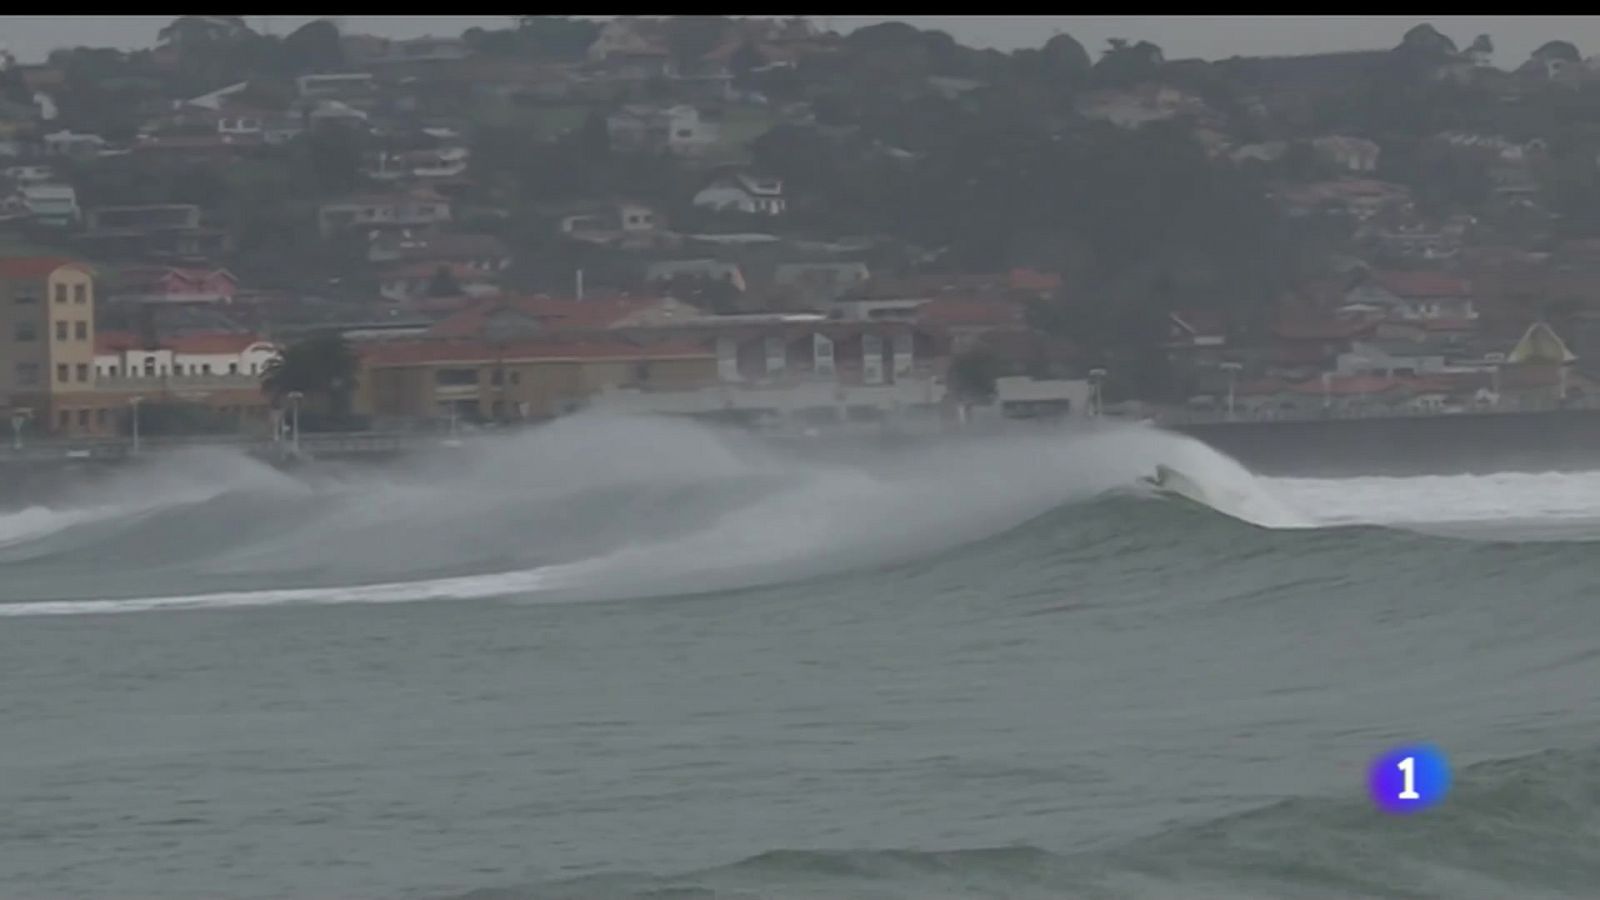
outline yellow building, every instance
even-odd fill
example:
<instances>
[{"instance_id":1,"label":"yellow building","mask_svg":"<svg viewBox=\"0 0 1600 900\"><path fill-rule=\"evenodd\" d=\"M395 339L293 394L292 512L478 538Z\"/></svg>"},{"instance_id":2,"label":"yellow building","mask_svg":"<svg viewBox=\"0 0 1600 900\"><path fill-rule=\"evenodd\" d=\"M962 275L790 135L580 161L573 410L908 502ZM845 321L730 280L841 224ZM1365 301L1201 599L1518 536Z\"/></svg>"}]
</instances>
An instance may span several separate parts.
<instances>
[{"instance_id":1,"label":"yellow building","mask_svg":"<svg viewBox=\"0 0 1600 900\"><path fill-rule=\"evenodd\" d=\"M685 389L716 382L716 353L699 343L682 341L641 344L609 335L567 340L545 339L504 342L431 340L377 343L363 349L356 403L358 411L370 415L432 418L454 416L469 420L500 421L543 418L568 412L608 387L630 386L646 389Z\"/></svg>"},{"instance_id":2,"label":"yellow building","mask_svg":"<svg viewBox=\"0 0 1600 900\"><path fill-rule=\"evenodd\" d=\"M0 405L8 419L15 414L32 420L33 431L65 436L106 435L116 432L118 409L95 391L95 304L93 274L88 265L68 259L49 257L0 258Z\"/></svg>"}]
</instances>

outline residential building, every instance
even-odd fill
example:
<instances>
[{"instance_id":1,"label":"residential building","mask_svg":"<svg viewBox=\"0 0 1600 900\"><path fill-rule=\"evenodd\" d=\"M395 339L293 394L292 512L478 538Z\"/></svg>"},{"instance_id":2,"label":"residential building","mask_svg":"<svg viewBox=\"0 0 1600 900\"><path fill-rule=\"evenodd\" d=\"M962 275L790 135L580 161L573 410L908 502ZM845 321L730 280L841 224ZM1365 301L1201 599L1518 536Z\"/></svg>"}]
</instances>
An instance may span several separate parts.
<instances>
[{"instance_id":1,"label":"residential building","mask_svg":"<svg viewBox=\"0 0 1600 900\"><path fill-rule=\"evenodd\" d=\"M472 340L383 341L362 346L356 408L374 416L418 418L455 417L471 421L498 421L546 418L574 411L605 389L624 385L666 389L696 385L715 379L716 355L695 342L669 341L643 344L613 336L551 336L490 341Z\"/></svg>"},{"instance_id":2,"label":"residential building","mask_svg":"<svg viewBox=\"0 0 1600 900\"><path fill-rule=\"evenodd\" d=\"M76 237L79 243L99 257L123 259L206 260L226 251L230 236L223 230L202 226L200 207L190 204L160 204L158 205L99 207L88 211L85 231Z\"/></svg>"},{"instance_id":3,"label":"residential building","mask_svg":"<svg viewBox=\"0 0 1600 900\"><path fill-rule=\"evenodd\" d=\"M78 261L52 257L0 258L0 403L10 416L31 420L34 432L62 435L107 434L113 424L106 402L95 392L94 361L94 282L92 270Z\"/></svg>"},{"instance_id":4,"label":"residential building","mask_svg":"<svg viewBox=\"0 0 1600 900\"><path fill-rule=\"evenodd\" d=\"M777 216L783 214L787 207L781 179L757 176L745 173L736 173L718 177L695 195L692 201L695 206L718 211L734 211L752 214Z\"/></svg>"},{"instance_id":5,"label":"residential building","mask_svg":"<svg viewBox=\"0 0 1600 900\"><path fill-rule=\"evenodd\" d=\"M302 75L296 78L297 95L303 100L334 100L358 106L370 101L377 93L377 82L371 73L351 72L347 73L329 73Z\"/></svg>"},{"instance_id":6,"label":"residential building","mask_svg":"<svg viewBox=\"0 0 1600 900\"><path fill-rule=\"evenodd\" d=\"M1328 166L1353 173L1370 173L1376 170L1381 149L1375 142L1362 138L1334 135L1314 138L1310 144L1318 159Z\"/></svg>"},{"instance_id":7,"label":"residential building","mask_svg":"<svg viewBox=\"0 0 1600 900\"><path fill-rule=\"evenodd\" d=\"M849 262L801 262L781 263L774 269L773 282L777 287L792 290L798 293L802 301L818 303L836 300L868 281L871 272L865 262Z\"/></svg>"},{"instance_id":8,"label":"residential building","mask_svg":"<svg viewBox=\"0 0 1600 900\"><path fill-rule=\"evenodd\" d=\"M1469 280L1446 273L1426 271L1374 272L1363 278L1346 293L1342 310L1346 312L1373 313L1401 319L1475 319L1478 315L1473 303L1472 285Z\"/></svg>"},{"instance_id":9,"label":"residential building","mask_svg":"<svg viewBox=\"0 0 1600 900\"><path fill-rule=\"evenodd\" d=\"M269 363L279 354L278 346L251 333L195 333L168 336L148 342L133 334L108 332L96 337L92 369L101 405L112 410L111 430L127 430L125 411L134 403L199 405L233 418L241 428L265 426L270 418L271 400L261 389L261 379Z\"/></svg>"},{"instance_id":10,"label":"residential building","mask_svg":"<svg viewBox=\"0 0 1600 900\"><path fill-rule=\"evenodd\" d=\"M372 235L366 256L370 262L419 262L434 261L463 265L484 273L500 272L510 265L512 257L504 242L492 235L472 233L454 233L404 229L381 231Z\"/></svg>"},{"instance_id":11,"label":"residential building","mask_svg":"<svg viewBox=\"0 0 1600 900\"><path fill-rule=\"evenodd\" d=\"M709 121L693 106L681 104L665 108L637 105L630 105L607 117L607 127L611 140L618 146L633 149L669 152L676 155L691 156L703 153L718 141L721 130L716 122Z\"/></svg>"},{"instance_id":12,"label":"residential building","mask_svg":"<svg viewBox=\"0 0 1600 900\"><path fill-rule=\"evenodd\" d=\"M668 260L651 263L647 269L645 279L648 284L668 283L678 278L686 278L725 282L742 292L747 289L745 278L738 264L711 259L686 259L682 260Z\"/></svg>"},{"instance_id":13,"label":"residential building","mask_svg":"<svg viewBox=\"0 0 1600 900\"><path fill-rule=\"evenodd\" d=\"M106 145L106 141L98 135L92 134L75 133L69 130L65 130L46 135L42 138L45 155L78 159L91 159L99 156Z\"/></svg>"},{"instance_id":14,"label":"residential building","mask_svg":"<svg viewBox=\"0 0 1600 900\"><path fill-rule=\"evenodd\" d=\"M69 185L40 183L23 185L20 189L20 194L32 219L42 225L57 228L68 228L77 225L81 214L74 188Z\"/></svg>"},{"instance_id":15,"label":"residential building","mask_svg":"<svg viewBox=\"0 0 1600 900\"><path fill-rule=\"evenodd\" d=\"M337 202L322 205L319 209L319 227L324 238L351 229L371 229L419 228L451 221L451 205L447 199L433 191L424 189L405 193L360 195Z\"/></svg>"},{"instance_id":16,"label":"residential building","mask_svg":"<svg viewBox=\"0 0 1600 900\"><path fill-rule=\"evenodd\" d=\"M127 302L169 304L230 304L238 290L237 278L226 269L158 266L140 266L121 269L104 292L109 300Z\"/></svg>"},{"instance_id":17,"label":"residential building","mask_svg":"<svg viewBox=\"0 0 1600 900\"><path fill-rule=\"evenodd\" d=\"M573 239L589 243L628 247L647 247L669 240L662 214L649 207L632 203L595 205L562 217L559 226L562 233Z\"/></svg>"},{"instance_id":18,"label":"residential building","mask_svg":"<svg viewBox=\"0 0 1600 900\"><path fill-rule=\"evenodd\" d=\"M666 337L699 340L715 347L716 379L679 391L616 388L595 401L597 408L620 412L698 416L753 421L774 417L801 425L846 421L883 421L910 416L938 417L945 393L942 375L949 356L948 343L942 335L906 322L843 322L812 314L755 314L690 318L616 329L642 341Z\"/></svg>"}]
</instances>

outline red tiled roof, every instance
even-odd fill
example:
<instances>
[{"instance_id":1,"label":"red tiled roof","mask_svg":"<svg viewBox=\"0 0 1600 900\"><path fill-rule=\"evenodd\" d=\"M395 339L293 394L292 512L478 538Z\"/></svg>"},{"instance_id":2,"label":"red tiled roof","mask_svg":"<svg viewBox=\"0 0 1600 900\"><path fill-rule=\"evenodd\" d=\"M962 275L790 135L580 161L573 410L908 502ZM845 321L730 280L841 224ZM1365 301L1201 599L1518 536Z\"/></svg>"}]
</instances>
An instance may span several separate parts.
<instances>
[{"instance_id":1,"label":"red tiled roof","mask_svg":"<svg viewBox=\"0 0 1600 900\"><path fill-rule=\"evenodd\" d=\"M13 257L0 259L0 278L33 280L45 278L63 266L73 265L89 270L87 264L66 257Z\"/></svg>"},{"instance_id":2,"label":"red tiled roof","mask_svg":"<svg viewBox=\"0 0 1600 900\"><path fill-rule=\"evenodd\" d=\"M134 333L119 331L101 331L95 335L95 352L99 354L114 354L129 350L161 349L184 354L220 355L241 353L252 345L264 341L259 335L232 333L200 333L160 338L154 347L146 347L143 339Z\"/></svg>"},{"instance_id":3,"label":"red tiled roof","mask_svg":"<svg viewBox=\"0 0 1600 900\"><path fill-rule=\"evenodd\" d=\"M523 340L503 343L469 340L438 341L434 340L378 342L362 348L362 357L369 365L400 366L450 362L533 361L620 359L649 360L707 358L714 354L704 344L689 341L636 343L627 340L598 338L584 341L542 340Z\"/></svg>"},{"instance_id":4,"label":"red tiled roof","mask_svg":"<svg viewBox=\"0 0 1600 900\"><path fill-rule=\"evenodd\" d=\"M1471 295L1471 281L1441 272L1421 271L1405 272L1381 272L1373 274L1374 280L1387 291L1401 298L1438 297L1461 297Z\"/></svg>"},{"instance_id":5,"label":"red tiled roof","mask_svg":"<svg viewBox=\"0 0 1600 900\"><path fill-rule=\"evenodd\" d=\"M1011 289L1043 292L1054 291L1060 288L1062 283L1061 276L1054 273L1044 272L1028 268L1013 268L1008 275L1008 284Z\"/></svg>"},{"instance_id":6,"label":"red tiled roof","mask_svg":"<svg viewBox=\"0 0 1600 900\"><path fill-rule=\"evenodd\" d=\"M176 336L163 339L161 343L163 347L178 353L193 354L230 354L241 353L251 345L263 341L259 336L252 334L224 333L202 333Z\"/></svg>"},{"instance_id":7,"label":"red tiled roof","mask_svg":"<svg viewBox=\"0 0 1600 900\"><path fill-rule=\"evenodd\" d=\"M439 338L480 336L483 332L488 318L504 309L540 320L550 328L575 330L607 328L627 317L661 303L663 298L622 296L589 298L582 300L537 296L533 297L495 298L465 309L435 324L428 332L428 336Z\"/></svg>"},{"instance_id":8,"label":"red tiled roof","mask_svg":"<svg viewBox=\"0 0 1600 900\"><path fill-rule=\"evenodd\" d=\"M1000 327L1021 324L1023 320L1023 310L1018 304L1007 301L990 301L961 297L941 297L923 304L916 309L916 319L919 324L947 327Z\"/></svg>"},{"instance_id":9,"label":"red tiled roof","mask_svg":"<svg viewBox=\"0 0 1600 900\"><path fill-rule=\"evenodd\" d=\"M95 335L95 353L108 354L120 352L129 349L142 349L142 339L130 332L118 331L97 331Z\"/></svg>"}]
</instances>

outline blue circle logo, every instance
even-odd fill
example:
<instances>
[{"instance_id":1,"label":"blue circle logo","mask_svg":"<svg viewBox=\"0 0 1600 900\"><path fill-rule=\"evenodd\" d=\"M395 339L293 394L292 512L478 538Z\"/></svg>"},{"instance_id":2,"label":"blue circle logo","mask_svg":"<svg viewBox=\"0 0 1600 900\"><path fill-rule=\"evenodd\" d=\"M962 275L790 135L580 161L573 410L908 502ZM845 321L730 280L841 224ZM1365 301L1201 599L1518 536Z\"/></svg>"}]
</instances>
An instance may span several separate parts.
<instances>
[{"instance_id":1,"label":"blue circle logo","mask_svg":"<svg viewBox=\"0 0 1600 900\"><path fill-rule=\"evenodd\" d=\"M1373 802L1382 810L1391 814L1404 815L1420 811L1441 802L1449 791L1452 777L1449 765L1443 752L1433 745L1417 744L1392 748L1373 759L1368 771L1368 789Z\"/></svg>"}]
</instances>

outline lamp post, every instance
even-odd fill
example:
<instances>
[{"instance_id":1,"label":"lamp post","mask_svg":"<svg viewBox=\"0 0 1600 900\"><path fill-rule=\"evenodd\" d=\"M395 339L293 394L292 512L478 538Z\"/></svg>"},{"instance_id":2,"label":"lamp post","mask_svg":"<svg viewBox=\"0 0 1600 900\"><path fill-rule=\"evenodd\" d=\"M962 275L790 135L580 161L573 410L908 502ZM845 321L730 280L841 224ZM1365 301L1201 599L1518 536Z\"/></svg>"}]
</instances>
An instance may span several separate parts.
<instances>
[{"instance_id":1,"label":"lamp post","mask_svg":"<svg viewBox=\"0 0 1600 900\"><path fill-rule=\"evenodd\" d=\"M10 420L12 432L12 449L19 452L22 448L22 431L28 417L27 413L22 410L16 410L11 413Z\"/></svg>"},{"instance_id":2,"label":"lamp post","mask_svg":"<svg viewBox=\"0 0 1600 900\"><path fill-rule=\"evenodd\" d=\"M1235 417L1235 404L1236 384L1238 372L1243 368L1241 363L1230 361L1223 361L1219 367L1228 373L1228 387L1226 411L1227 419L1232 422Z\"/></svg>"},{"instance_id":3,"label":"lamp post","mask_svg":"<svg viewBox=\"0 0 1600 900\"><path fill-rule=\"evenodd\" d=\"M131 412L131 455L137 456L140 452L140 426L139 411L143 400L142 396L135 396L128 400Z\"/></svg>"},{"instance_id":4,"label":"lamp post","mask_svg":"<svg viewBox=\"0 0 1600 900\"><path fill-rule=\"evenodd\" d=\"M300 425L299 420L300 402L304 395L299 391L291 391L286 395L291 404L291 451L296 458L300 455Z\"/></svg>"},{"instance_id":5,"label":"lamp post","mask_svg":"<svg viewBox=\"0 0 1600 900\"><path fill-rule=\"evenodd\" d=\"M1090 370L1089 374L1092 388L1092 401L1093 415L1098 418L1103 414L1102 383L1108 373L1106 369L1097 367Z\"/></svg>"}]
</instances>

